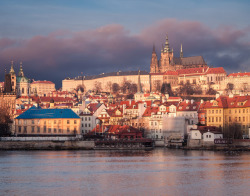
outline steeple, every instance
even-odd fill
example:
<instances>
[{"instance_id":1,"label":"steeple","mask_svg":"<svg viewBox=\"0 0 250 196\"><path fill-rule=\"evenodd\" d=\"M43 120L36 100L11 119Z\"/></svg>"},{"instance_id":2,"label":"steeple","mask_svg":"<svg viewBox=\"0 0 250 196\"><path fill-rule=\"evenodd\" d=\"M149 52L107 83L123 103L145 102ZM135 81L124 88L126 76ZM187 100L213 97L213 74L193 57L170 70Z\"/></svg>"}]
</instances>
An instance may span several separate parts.
<instances>
[{"instance_id":1,"label":"steeple","mask_svg":"<svg viewBox=\"0 0 250 196\"><path fill-rule=\"evenodd\" d=\"M166 42L165 43L164 52L170 52L169 43L168 39L168 35L166 35Z\"/></svg>"},{"instance_id":2,"label":"steeple","mask_svg":"<svg viewBox=\"0 0 250 196\"><path fill-rule=\"evenodd\" d=\"M182 45L181 43L180 56L182 59L183 57L183 50Z\"/></svg>"},{"instance_id":3,"label":"steeple","mask_svg":"<svg viewBox=\"0 0 250 196\"><path fill-rule=\"evenodd\" d=\"M24 74L22 66L22 62L20 62L20 69L18 75L20 77L24 77Z\"/></svg>"},{"instance_id":4,"label":"steeple","mask_svg":"<svg viewBox=\"0 0 250 196\"><path fill-rule=\"evenodd\" d=\"M142 93L142 88L140 78L140 69L138 72L138 80L137 91L138 93Z\"/></svg>"},{"instance_id":5,"label":"steeple","mask_svg":"<svg viewBox=\"0 0 250 196\"><path fill-rule=\"evenodd\" d=\"M153 49L152 53L156 53L155 50L155 44L153 44Z\"/></svg>"},{"instance_id":6,"label":"steeple","mask_svg":"<svg viewBox=\"0 0 250 196\"><path fill-rule=\"evenodd\" d=\"M11 62L11 68L9 73L12 75L16 74L15 73L13 66L13 59Z\"/></svg>"}]
</instances>

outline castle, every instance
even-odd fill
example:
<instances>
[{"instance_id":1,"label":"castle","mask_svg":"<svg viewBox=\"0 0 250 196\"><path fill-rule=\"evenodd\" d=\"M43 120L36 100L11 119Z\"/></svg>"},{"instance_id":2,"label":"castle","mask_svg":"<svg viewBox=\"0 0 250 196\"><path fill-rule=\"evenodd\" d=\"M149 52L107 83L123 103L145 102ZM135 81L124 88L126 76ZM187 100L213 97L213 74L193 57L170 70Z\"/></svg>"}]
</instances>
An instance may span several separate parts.
<instances>
[{"instance_id":1,"label":"castle","mask_svg":"<svg viewBox=\"0 0 250 196\"><path fill-rule=\"evenodd\" d=\"M165 46L162 46L160 58L159 61L155 50L155 46L153 46L153 50L152 55L150 67L150 73L164 73L168 71L175 71L180 69L195 68L203 67L207 67L207 65L202 56L184 57L183 56L182 44L181 46L180 53L180 57L174 57L173 49L170 50L168 38L166 35L166 39Z\"/></svg>"}]
</instances>

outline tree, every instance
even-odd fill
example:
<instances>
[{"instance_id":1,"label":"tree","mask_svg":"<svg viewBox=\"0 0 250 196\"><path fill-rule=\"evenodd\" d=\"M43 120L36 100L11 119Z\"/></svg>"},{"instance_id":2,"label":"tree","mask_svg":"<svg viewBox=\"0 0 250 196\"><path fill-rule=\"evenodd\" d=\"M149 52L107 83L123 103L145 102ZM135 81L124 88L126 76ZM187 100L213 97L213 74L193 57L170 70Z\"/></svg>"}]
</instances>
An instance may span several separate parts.
<instances>
[{"instance_id":1,"label":"tree","mask_svg":"<svg viewBox=\"0 0 250 196\"><path fill-rule=\"evenodd\" d=\"M0 106L0 136L10 136L11 134L10 125L8 124L12 123L12 121L10 117L9 109L6 105L2 104Z\"/></svg>"},{"instance_id":2,"label":"tree","mask_svg":"<svg viewBox=\"0 0 250 196\"><path fill-rule=\"evenodd\" d=\"M228 83L226 88L225 91L227 94L232 93L232 91L234 88L234 84L232 83Z\"/></svg>"},{"instance_id":3,"label":"tree","mask_svg":"<svg viewBox=\"0 0 250 196\"><path fill-rule=\"evenodd\" d=\"M169 94L169 96L173 96L174 94L172 90L171 85L170 83L163 83L161 89L161 93L164 94Z\"/></svg>"},{"instance_id":4,"label":"tree","mask_svg":"<svg viewBox=\"0 0 250 196\"><path fill-rule=\"evenodd\" d=\"M177 94L180 95L185 95L183 96L189 95L193 95L194 94L194 90L191 84L189 83L184 83L186 84L181 84L181 85L177 90Z\"/></svg>"},{"instance_id":5,"label":"tree","mask_svg":"<svg viewBox=\"0 0 250 196\"><path fill-rule=\"evenodd\" d=\"M112 85L113 85L111 81L110 81L106 83L106 88L105 89L109 92L113 91L112 90Z\"/></svg>"},{"instance_id":6,"label":"tree","mask_svg":"<svg viewBox=\"0 0 250 196\"><path fill-rule=\"evenodd\" d=\"M119 92L120 88L119 84L115 83L113 83L112 86L112 92L115 93Z\"/></svg>"},{"instance_id":7,"label":"tree","mask_svg":"<svg viewBox=\"0 0 250 196\"><path fill-rule=\"evenodd\" d=\"M208 95L216 95L217 91L215 90L211 87L211 89L210 87L206 93Z\"/></svg>"},{"instance_id":8,"label":"tree","mask_svg":"<svg viewBox=\"0 0 250 196\"><path fill-rule=\"evenodd\" d=\"M202 89L200 85L197 85L193 86L193 93L197 95L201 95L202 93Z\"/></svg>"},{"instance_id":9,"label":"tree","mask_svg":"<svg viewBox=\"0 0 250 196\"><path fill-rule=\"evenodd\" d=\"M102 91L102 86L101 82L96 81L94 84L94 89L96 93L98 93Z\"/></svg>"},{"instance_id":10,"label":"tree","mask_svg":"<svg viewBox=\"0 0 250 196\"><path fill-rule=\"evenodd\" d=\"M83 93L85 88L85 86L83 85L78 85L76 88L77 93L79 90Z\"/></svg>"},{"instance_id":11,"label":"tree","mask_svg":"<svg viewBox=\"0 0 250 196\"><path fill-rule=\"evenodd\" d=\"M225 127L224 132L224 134L226 138L238 139L242 139L243 135L240 124L235 123L237 122L233 122L229 124Z\"/></svg>"},{"instance_id":12,"label":"tree","mask_svg":"<svg viewBox=\"0 0 250 196\"><path fill-rule=\"evenodd\" d=\"M129 93L135 94L137 91L137 84L133 83L132 83L129 90Z\"/></svg>"},{"instance_id":13,"label":"tree","mask_svg":"<svg viewBox=\"0 0 250 196\"><path fill-rule=\"evenodd\" d=\"M161 81L160 80L155 80L153 83L153 87L155 92L156 91L160 92L161 90Z\"/></svg>"}]
</instances>

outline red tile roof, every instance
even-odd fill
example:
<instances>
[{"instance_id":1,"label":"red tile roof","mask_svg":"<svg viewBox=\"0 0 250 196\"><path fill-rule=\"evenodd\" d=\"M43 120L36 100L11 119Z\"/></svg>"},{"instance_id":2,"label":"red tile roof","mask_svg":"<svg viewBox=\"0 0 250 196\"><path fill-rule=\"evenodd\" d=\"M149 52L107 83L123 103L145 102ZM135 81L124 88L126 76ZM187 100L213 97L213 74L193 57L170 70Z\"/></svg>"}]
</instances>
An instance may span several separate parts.
<instances>
[{"instance_id":1,"label":"red tile roof","mask_svg":"<svg viewBox=\"0 0 250 196\"><path fill-rule=\"evenodd\" d=\"M223 67L218 67L216 68L209 68L206 73L207 74L226 74L226 72Z\"/></svg>"},{"instance_id":2,"label":"red tile roof","mask_svg":"<svg viewBox=\"0 0 250 196\"><path fill-rule=\"evenodd\" d=\"M228 77L232 76L233 77L239 77L250 76L250 72L245 72L247 73L233 73L228 75Z\"/></svg>"},{"instance_id":3,"label":"red tile roof","mask_svg":"<svg viewBox=\"0 0 250 196\"><path fill-rule=\"evenodd\" d=\"M38 83L45 84L55 84L53 82L49 81L35 81L30 84L40 84Z\"/></svg>"},{"instance_id":4,"label":"red tile roof","mask_svg":"<svg viewBox=\"0 0 250 196\"><path fill-rule=\"evenodd\" d=\"M148 106L150 107L147 107L143 115L143 117L150 117L152 113L157 113L159 111L159 107L154 107Z\"/></svg>"}]
</instances>

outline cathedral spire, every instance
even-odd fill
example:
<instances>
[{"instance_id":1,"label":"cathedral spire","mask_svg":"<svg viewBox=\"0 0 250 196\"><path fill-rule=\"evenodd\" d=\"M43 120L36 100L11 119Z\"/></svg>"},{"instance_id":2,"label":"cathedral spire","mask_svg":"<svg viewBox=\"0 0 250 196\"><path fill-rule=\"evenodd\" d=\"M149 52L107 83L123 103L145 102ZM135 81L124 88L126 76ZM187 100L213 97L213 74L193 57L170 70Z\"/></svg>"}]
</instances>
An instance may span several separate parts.
<instances>
[{"instance_id":1,"label":"cathedral spire","mask_svg":"<svg viewBox=\"0 0 250 196\"><path fill-rule=\"evenodd\" d=\"M142 93L142 88L140 78L140 69L138 72L138 82L137 91L138 93Z\"/></svg>"},{"instance_id":2,"label":"cathedral spire","mask_svg":"<svg viewBox=\"0 0 250 196\"><path fill-rule=\"evenodd\" d=\"M11 68L9 73L13 75L15 74L15 72L13 66L13 59L11 62Z\"/></svg>"},{"instance_id":3,"label":"cathedral spire","mask_svg":"<svg viewBox=\"0 0 250 196\"><path fill-rule=\"evenodd\" d=\"M153 44L153 53L155 53L155 44Z\"/></svg>"},{"instance_id":4,"label":"cathedral spire","mask_svg":"<svg viewBox=\"0 0 250 196\"><path fill-rule=\"evenodd\" d=\"M168 39L168 35L166 35L166 42L165 43L164 52L170 52L169 43Z\"/></svg>"},{"instance_id":5,"label":"cathedral spire","mask_svg":"<svg viewBox=\"0 0 250 196\"><path fill-rule=\"evenodd\" d=\"M22 66L22 62L20 62L20 69L18 75L20 77L24 77L24 74Z\"/></svg>"},{"instance_id":6,"label":"cathedral spire","mask_svg":"<svg viewBox=\"0 0 250 196\"><path fill-rule=\"evenodd\" d=\"M183 50L182 45L181 43L180 56L182 59L183 57Z\"/></svg>"}]
</instances>

